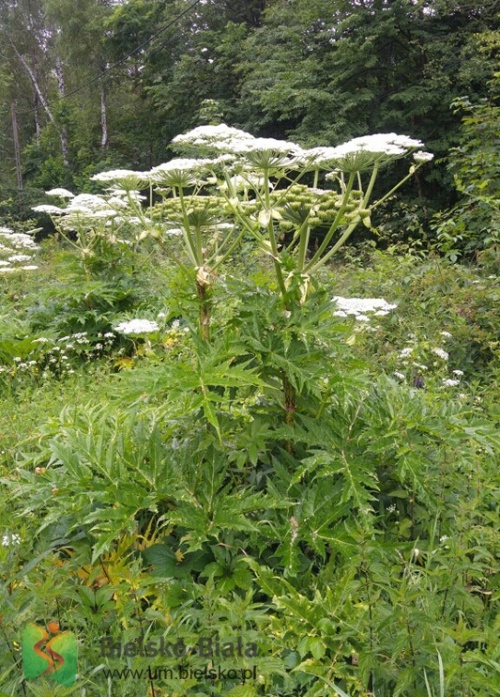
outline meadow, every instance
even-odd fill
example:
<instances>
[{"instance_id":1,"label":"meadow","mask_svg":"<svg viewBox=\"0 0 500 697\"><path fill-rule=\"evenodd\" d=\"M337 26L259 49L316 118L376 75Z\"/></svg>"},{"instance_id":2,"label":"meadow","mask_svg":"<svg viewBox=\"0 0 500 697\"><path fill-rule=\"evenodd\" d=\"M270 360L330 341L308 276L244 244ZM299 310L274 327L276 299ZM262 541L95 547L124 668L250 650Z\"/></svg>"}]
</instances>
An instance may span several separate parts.
<instances>
[{"instance_id":1,"label":"meadow","mask_svg":"<svg viewBox=\"0 0 500 697\"><path fill-rule=\"evenodd\" d=\"M0 695L46 696L285 697L411 697L490 697L500 694L499 600L499 418L500 368L498 250L495 244L467 259L455 259L441 248L385 238L378 211L432 156L409 137L378 133L331 148L303 149L289 142L254 137L232 128L206 126L176 139L181 156L146 173L118 169L93 176L94 193L77 194L57 188L37 213L51 215L57 231L44 240L24 230L1 228L0 449ZM64 672L50 653L36 675L27 679L21 636L29 623L45 627L56 620L78 643L78 669ZM378 172L397 161L410 164L390 191L376 190ZM360 229L366 240L350 244Z\"/></svg>"}]
</instances>

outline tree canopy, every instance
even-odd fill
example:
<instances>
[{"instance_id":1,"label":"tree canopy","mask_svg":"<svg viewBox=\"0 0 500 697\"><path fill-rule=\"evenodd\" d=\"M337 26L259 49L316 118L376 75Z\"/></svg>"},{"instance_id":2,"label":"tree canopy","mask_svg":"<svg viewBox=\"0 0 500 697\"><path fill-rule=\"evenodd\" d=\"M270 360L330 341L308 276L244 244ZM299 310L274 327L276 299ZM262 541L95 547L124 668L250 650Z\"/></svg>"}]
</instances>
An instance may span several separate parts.
<instances>
[{"instance_id":1,"label":"tree canopy","mask_svg":"<svg viewBox=\"0 0 500 697\"><path fill-rule=\"evenodd\" d=\"M305 145L334 145L347 138L375 132L400 132L423 140L436 155L437 163L418 184L418 193L437 207L454 203L452 177L444 164L448 151L460 143L460 115L450 107L454 100L466 95L472 103L492 97L487 83L498 69L499 0L208 0L80 0L2 0L0 4L0 35L1 151L0 180L6 192L23 186L38 188L60 185L82 186L89 173L107 166L150 167L170 157L165 146L176 134L212 118L263 135L292 138Z\"/></svg>"}]
</instances>

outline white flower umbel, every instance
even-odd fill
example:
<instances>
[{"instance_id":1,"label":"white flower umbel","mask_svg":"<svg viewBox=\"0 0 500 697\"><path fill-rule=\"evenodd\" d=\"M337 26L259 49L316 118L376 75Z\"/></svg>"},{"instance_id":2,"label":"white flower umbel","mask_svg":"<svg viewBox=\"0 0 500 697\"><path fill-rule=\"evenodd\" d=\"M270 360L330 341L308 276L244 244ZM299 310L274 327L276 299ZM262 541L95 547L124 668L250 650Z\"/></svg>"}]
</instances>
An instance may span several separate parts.
<instances>
[{"instance_id":1,"label":"white flower umbel","mask_svg":"<svg viewBox=\"0 0 500 697\"><path fill-rule=\"evenodd\" d=\"M31 249L34 251L41 248L36 243L33 238L24 232L15 232L9 231L8 233L0 231L0 240L14 249Z\"/></svg>"},{"instance_id":2,"label":"white flower umbel","mask_svg":"<svg viewBox=\"0 0 500 697\"><path fill-rule=\"evenodd\" d=\"M102 210L108 210L110 207L105 197L92 194L79 194L73 198L64 212L68 214L71 213L82 213L87 214Z\"/></svg>"},{"instance_id":3,"label":"white flower umbel","mask_svg":"<svg viewBox=\"0 0 500 697\"><path fill-rule=\"evenodd\" d=\"M107 183L119 183L125 189L135 189L140 188L148 184L147 174L143 172L139 172L122 169L117 170L112 170L99 173L90 178L95 181Z\"/></svg>"},{"instance_id":4,"label":"white flower umbel","mask_svg":"<svg viewBox=\"0 0 500 697\"><path fill-rule=\"evenodd\" d=\"M432 161L434 158L434 154L425 151L419 150L413 154L413 158L415 162L419 163L423 163Z\"/></svg>"},{"instance_id":5,"label":"white flower umbel","mask_svg":"<svg viewBox=\"0 0 500 697\"><path fill-rule=\"evenodd\" d=\"M115 331L127 335L140 335L152 333L158 331L159 327L157 323L153 321L145 319L133 319L133 320L121 322L120 324L115 327Z\"/></svg>"},{"instance_id":6,"label":"white flower umbel","mask_svg":"<svg viewBox=\"0 0 500 697\"><path fill-rule=\"evenodd\" d=\"M361 171L372 168L375 164L380 164L404 156L413 149L423 147L423 142L404 135L400 135L393 133L368 135L355 138L334 148L318 148L316 161L319 166L324 167L329 165L346 172L352 172Z\"/></svg>"},{"instance_id":7,"label":"white flower umbel","mask_svg":"<svg viewBox=\"0 0 500 697\"><path fill-rule=\"evenodd\" d=\"M19 544L21 541L20 535L19 535L15 533L8 532L2 536L1 541L2 546L9 546L17 544Z\"/></svg>"},{"instance_id":8,"label":"white flower umbel","mask_svg":"<svg viewBox=\"0 0 500 697\"><path fill-rule=\"evenodd\" d=\"M23 254L17 254L10 256L7 261L10 262L26 262L31 260L31 256ZM3 266L6 262L0 262Z\"/></svg>"},{"instance_id":9,"label":"white flower umbel","mask_svg":"<svg viewBox=\"0 0 500 697\"><path fill-rule=\"evenodd\" d=\"M36 212L45 213L49 215L59 215L63 214L66 210L57 206L49 204L42 204L32 208Z\"/></svg>"},{"instance_id":10,"label":"white flower umbel","mask_svg":"<svg viewBox=\"0 0 500 697\"><path fill-rule=\"evenodd\" d=\"M432 349L433 353L443 360L446 361L448 360L449 356L448 352L441 348L436 348Z\"/></svg>"},{"instance_id":11,"label":"white flower umbel","mask_svg":"<svg viewBox=\"0 0 500 697\"><path fill-rule=\"evenodd\" d=\"M443 379L442 381L442 385L446 387L455 387L460 385L460 380L456 379Z\"/></svg>"},{"instance_id":12,"label":"white flower umbel","mask_svg":"<svg viewBox=\"0 0 500 697\"><path fill-rule=\"evenodd\" d=\"M156 183L172 187L178 187L187 188L195 185L202 176L208 173L214 165L214 160L205 158L196 159L192 158L177 158L153 168L148 174L150 181Z\"/></svg>"},{"instance_id":13,"label":"white flower umbel","mask_svg":"<svg viewBox=\"0 0 500 697\"><path fill-rule=\"evenodd\" d=\"M255 139L253 135L242 130L222 124L214 125L200 126L184 134L180 134L173 139L172 143L176 145L206 148L227 151L239 143L242 147L245 142Z\"/></svg>"},{"instance_id":14,"label":"white flower umbel","mask_svg":"<svg viewBox=\"0 0 500 697\"><path fill-rule=\"evenodd\" d=\"M389 303L386 300L378 298L347 298L336 296L331 299L336 303L338 309L334 313L335 316L343 317L350 315L361 321L369 321L368 313L372 313L377 316L386 315L398 305Z\"/></svg>"},{"instance_id":15,"label":"white flower umbel","mask_svg":"<svg viewBox=\"0 0 500 697\"><path fill-rule=\"evenodd\" d=\"M22 270L31 270L38 267L31 265L25 266L26 262L31 262L33 258L32 255L39 247L30 235L25 233L17 233L8 228L0 228L0 257L6 257L6 259L0 259L0 273L6 274ZM24 253L14 253L21 249Z\"/></svg>"},{"instance_id":16,"label":"white flower umbel","mask_svg":"<svg viewBox=\"0 0 500 697\"><path fill-rule=\"evenodd\" d=\"M296 157L302 155L303 151L299 145L287 141L270 138L259 138L239 129L230 127L225 124L221 124L214 126L200 126L187 133L176 136L172 142L176 145L192 148L198 148L219 151L235 155L266 153L280 154L282 156L294 155Z\"/></svg>"},{"instance_id":17,"label":"white flower umbel","mask_svg":"<svg viewBox=\"0 0 500 697\"><path fill-rule=\"evenodd\" d=\"M74 194L68 190L63 188L55 188L51 190L46 192L47 197L48 196L55 196L61 198L65 198L69 199L74 198L75 194Z\"/></svg>"}]
</instances>

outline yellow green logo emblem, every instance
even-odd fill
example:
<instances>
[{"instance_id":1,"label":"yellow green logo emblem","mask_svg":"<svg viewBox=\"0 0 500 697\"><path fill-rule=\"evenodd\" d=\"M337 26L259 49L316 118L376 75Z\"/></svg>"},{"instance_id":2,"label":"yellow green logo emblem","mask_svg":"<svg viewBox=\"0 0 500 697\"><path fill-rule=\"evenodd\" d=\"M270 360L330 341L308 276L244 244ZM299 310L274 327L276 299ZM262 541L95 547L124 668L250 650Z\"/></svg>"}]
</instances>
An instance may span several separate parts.
<instances>
[{"instance_id":1,"label":"yellow green logo emblem","mask_svg":"<svg viewBox=\"0 0 500 697\"><path fill-rule=\"evenodd\" d=\"M22 634L22 660L25 679L33 679L43 675L49 676L59 684L65 686L71 686L75 683L77 670L77 657L78 649L75 635L69 631L60 631L59 623L55 621L48 622L47 628L31 623L26 626Z\"/></svg>"}]
</instances>

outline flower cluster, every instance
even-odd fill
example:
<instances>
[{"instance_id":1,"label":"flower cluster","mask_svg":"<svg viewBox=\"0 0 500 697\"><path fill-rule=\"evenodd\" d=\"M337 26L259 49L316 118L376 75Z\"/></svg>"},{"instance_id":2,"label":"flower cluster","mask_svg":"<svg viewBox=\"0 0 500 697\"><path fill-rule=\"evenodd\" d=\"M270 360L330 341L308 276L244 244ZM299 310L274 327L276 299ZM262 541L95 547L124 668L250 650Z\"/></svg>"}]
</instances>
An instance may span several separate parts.
<instances>
[{"instance_id":1,"label":"flower cluster","mask_svg":"<svg viewBox=\"0 0 500 697\"><path fill-rule=\"evenodd\" d=\"M47 379L53 376L71 375L75 373L74 367L82 360L87 362L92 361L110 351L116 340L116 334L112 332L100 333L90 337L87 332L78 332L56 339L49 337L41 336L32 341L33 347L25 357L13 356L11 364L0 365L0 373L11 379L17 378L21 376Z\"/></svg>"},{"instance_id":2,"label":"flower cluster","mask_svg":"<svg viewBox=\"0 0 500 697\"><path fill-rule=\"evenodd\" d=\"M371 229L371 210L379 205L416 171L418 164L412 164L407 175L384 197L372 204L370 199L380 165L417 151L422 163L432 157L423 152L423 142L404 135L390 133L362 136L337 146L305 149L293 142L271 138L256 137L242 130L221 124L198 127L173 139L173 145L185 151L181 156L142 173L129 170L114 170L94 175L93 180L108 185L106 193L100 196L87 194L75 196L63 189L55 189L50 194L69 199L67 207L39 206L35 210L61 215L60 227L76 230L84 264L95 255L94 246L105 237L110 244L127 241L118 236L118 227L126 223L125 236L132 236L137 243L148 237L170 243L164 247L173 260L185 270L185 262L178 253L173 237L178 235L189 265L196 270L197 285L210 286L218 269L229 257L246 234L256 240L261 251L273 258L280 293L285 294L287 285L279 259L284 255L294 254L296 261L294 275L304 278L314 275L346 241L360 223ZM366 321L370 312L380 316L393 309L382 304L369 308L337 307L338 316L355 315L360 321ZM324 228L323 241L309 257L312 230L320 226ZM147 218L143 210L138 189L148 185L150 189L150 207ZM334 183L333 189L322 189L318 178L324 170ZM314 172L312 187L297 183L306 172ZM161 203L153 204L153 188L163 198ZM370 169L371 173L367 183L361 173Z\"/></svg>"},{"instance_id":3,"label":"flower cluster","mask_svg":"<svg viewBox=\"0 0 500 697\"><path fill-rule=\"evenodd\" d=\"M9 228L4 227L0 227L0 273L6 274L22 270L27 271L34 270L38 268L37 266L32 264L34 254L39 248L30 235L26 233L17 233Z\"/></svg>"},{"instance_id":4,"label":"flower cluster","mask_svg":"<svg viewBox=\"0 0 500 697\"><path fill-rule=\"evenodd\" d=\"M366 322L370 320L370 315L379 316L387 315L391 310L395 309L398 305L389 303L386 300L377 298L347 298L336 296L331 300L335 302L338 308L334 313L335 316L342 317L353 316L356 320Z\"/></svg>"},{"instance_id":5,"label":"flower cluster","mask_svg":"<svg viewBox=\"0 0 500 697\"><path fill-rule=\"evenodd\" d=\"M129 335L139 336L156 332L159 328L158 324L153 321L145 319L135 319L122 322L115 327L115 331L122 334Z\"/></svg>"},{"instance_id":6,"label":"flower cluster","mask_svg":"<svg viewBox=\"0 0 500 697\"><path fill-rule=\"evenodd\" d=\"M21 540L20 535L12 532L8 532L2 535L1 542L2 546L9 546L13 545L20 544Z\"/></svg>"},{"instance_id":7,"label":"flower cluster","mask_svg":"<svg viewBox=\"0 0 500 697\"><path fill-rule=\"evenodd\" d=\"M412 333L410 345L406 346L393 355L397 367L404 368L411 377L414 385L423 387L424 381L422 375L426 376L425 383L429 384L433 383L442 388L460 386L464 371L457 369L451 371L452 377L448 377L449 373L448 365L450 357L449 352L440 346L436 346L430 341L424 338L418 341ZM402 370L394 370L393 374L398 380L405 381L407 376ZM449 340L453 338L450 332L444 330L439 333L444 339Z\"/></svg>"}]
</instances>

